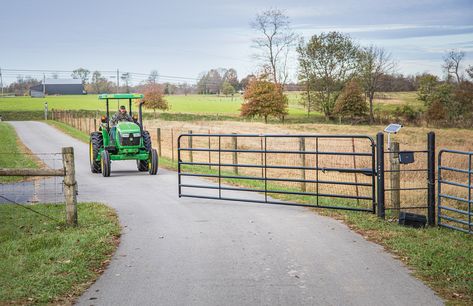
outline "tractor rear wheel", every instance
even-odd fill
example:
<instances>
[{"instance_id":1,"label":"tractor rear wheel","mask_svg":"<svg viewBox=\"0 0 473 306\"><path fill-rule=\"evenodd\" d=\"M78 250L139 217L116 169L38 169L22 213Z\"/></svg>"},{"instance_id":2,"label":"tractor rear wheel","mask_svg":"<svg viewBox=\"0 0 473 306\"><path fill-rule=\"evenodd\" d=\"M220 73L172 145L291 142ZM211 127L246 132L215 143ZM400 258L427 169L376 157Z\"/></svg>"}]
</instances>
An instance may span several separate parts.
<instances>
[{"instance_id":1,"label":"tractor rear wheel","mask_svg":"<svg viewBox=\"0 0 473 306\"><path fill-rule=\"evenodd\" d=\"M99 156L101 148L103 147L103 138L101 133L99 132L94 132L90 134L89 148L89 156L91 172L94 173L100 173L101 171L101 165L100 161L97 161L97 157Z\"/></svg>"},{"instance_id":2,"label":"tractor rear wheel","mask_svg":"<svg viewBox=\"0 0 473 306\"><path fill-rule=\"evenodd\" d=\"M109 152L104 150L101 155L101 165L102 175L105 177L109 177L110 175L111 169L111 165L110 156Z\"/></svg>"},{"instance_id":3,"label":"tractor rear wheel","mask_svg":"<svg viewBox=\"0 0 473 306\"><path fill-rule=\"evenodd\" d=\"M151 149L148 162L149 174L152 175L156 175L158 171L158 155L156 149Z\"/></svg>"},{"instance_id":4,"label":"tractor rear wheel","mask_svg":"<svg viewBox=\"0 0 473 306\"><path fill-rule=\"evenodd\" d=\"M152 148L151 138L149 132L147 131L143 131L142 135L143 139L143 143L144 147L147 152L150 152ZM148 162L148 160L137 160L137 167L139 171L149 171Z\"/></svg>"}]
</instances>

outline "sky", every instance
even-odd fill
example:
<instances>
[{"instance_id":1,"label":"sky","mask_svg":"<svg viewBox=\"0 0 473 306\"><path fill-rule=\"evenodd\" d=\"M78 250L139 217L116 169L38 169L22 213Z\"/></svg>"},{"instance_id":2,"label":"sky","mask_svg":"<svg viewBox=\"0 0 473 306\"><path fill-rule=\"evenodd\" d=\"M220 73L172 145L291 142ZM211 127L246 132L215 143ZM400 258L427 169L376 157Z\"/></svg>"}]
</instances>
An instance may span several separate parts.
<instances>
[{"instance_id":1,"label":"sky","mask_svg":"<svg viewBox=\"0 0 473 306\"><path fill-rule=\"evenodd\" d=\"M252 55L257 51L252 47L252 39L259 35L249 26L257 13L272 8L284 10L291 20L291 26L296 33L307 40L312 35L330 31L341 31L347 33L361 45L376 45L391 53L399 73L410 74L427 72L442 75L441 65L444 54L451 49L463 50L466 54L464 67L473 63L473 0L360 0L356 1L340 0L307 0L275 1L253 0L226 1L202 0L198 1L120 0L85 0L77 1L55 0L0 0L0 69L58 70L67 71L82 67L92 70L111 71L115 70L145 73L156 70L160 73L160 81L191 82L202 72L216 67L235 68L240 78L256 71L258 64ZM292 53L290 67L291 80L297 80L297 57ZM4 82L13 81L18 73L3 71ZM32 77L39 77L40 72L29 72ZM59 77L68 76L68 72L63 72ZM139 77L135 77L134 82L140 81Z\"/></svg>"}]
</instances>

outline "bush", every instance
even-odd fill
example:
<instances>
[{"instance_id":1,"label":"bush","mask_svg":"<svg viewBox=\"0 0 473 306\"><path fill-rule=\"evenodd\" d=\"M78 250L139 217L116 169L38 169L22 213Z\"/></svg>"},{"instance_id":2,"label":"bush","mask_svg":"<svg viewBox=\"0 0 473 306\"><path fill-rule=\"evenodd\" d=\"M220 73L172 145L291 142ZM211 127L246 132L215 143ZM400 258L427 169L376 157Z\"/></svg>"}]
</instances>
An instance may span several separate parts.
<instances>
[{"instance_id":1,"label":"bush","mask_svg":"<svg viewBox=\"0 0 473 306\"><path fill-rule=\"evenodd\" d=\"M343 117L348 117L352 118L357 117L364 117L368 111L368 106L362 92L361 88L356 81L352 80L345 86L340 94L337 99L334 109L334 114Z\"/></svg>"}]
</instances>

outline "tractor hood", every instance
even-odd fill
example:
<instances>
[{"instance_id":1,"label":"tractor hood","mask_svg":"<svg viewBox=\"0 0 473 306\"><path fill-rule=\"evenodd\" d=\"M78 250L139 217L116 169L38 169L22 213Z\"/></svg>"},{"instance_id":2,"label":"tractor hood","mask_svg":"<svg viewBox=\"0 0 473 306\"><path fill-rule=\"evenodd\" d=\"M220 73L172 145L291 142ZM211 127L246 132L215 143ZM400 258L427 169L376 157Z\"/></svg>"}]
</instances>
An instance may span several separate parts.
<instances>
[{"instance_id":1,"label":"tractor hood","mask_svg":"<svg viewBox=\"0 0 473 306\"><path fill-rule=\"evenodd\" d=\"M140 127L136 124L132 122L119 122L117 125L117 130L122 136L123 134L138 133L140 136L141 134Z\"/></svg>"}]
</instances>

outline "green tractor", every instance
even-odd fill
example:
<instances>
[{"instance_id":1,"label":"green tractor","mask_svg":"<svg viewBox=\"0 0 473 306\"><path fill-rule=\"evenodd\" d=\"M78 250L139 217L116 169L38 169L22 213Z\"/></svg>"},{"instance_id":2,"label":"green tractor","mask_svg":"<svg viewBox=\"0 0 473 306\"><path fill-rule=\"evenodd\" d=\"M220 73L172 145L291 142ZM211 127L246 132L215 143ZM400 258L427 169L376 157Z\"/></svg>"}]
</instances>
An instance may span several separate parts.
<instances>
[{"instance_id":1,"label":"green tractor","mask_svg":"<svg viewBox=\"0 0 473 306\"><path fill-rule=\"evenodd\" d=\"M151 138L149 132L143 129L142 118L142 109L143 101L139 105L139 117L132 113L132 99L143 99L143 94L101 94L98 99L106 100L106 116L102 116L99 131L92 132L90 136L90 149L89 153L91 173L101 173L105 177L109 177L111 172L111 160L136 160L138 171L148 171L150 175L156 175L158 170L158 156L156 150L152 148ZM113 127L110 123L109 100L123 100L128 100L129 104L129 115L132 119L130 120L120 121Z\"/></svg>"}]
</instances>

